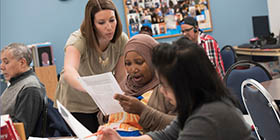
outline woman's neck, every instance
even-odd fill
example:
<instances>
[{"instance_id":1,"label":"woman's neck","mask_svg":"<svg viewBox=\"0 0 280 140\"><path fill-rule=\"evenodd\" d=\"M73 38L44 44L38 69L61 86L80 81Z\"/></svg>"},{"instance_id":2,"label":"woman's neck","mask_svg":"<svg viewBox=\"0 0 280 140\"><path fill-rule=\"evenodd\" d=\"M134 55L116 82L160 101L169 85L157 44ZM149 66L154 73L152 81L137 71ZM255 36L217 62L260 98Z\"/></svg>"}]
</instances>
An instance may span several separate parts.
<instances>
[{"instance_id":1,"label":"woman's neck","mask_svg":"<svg viewBox=\"0 0 280 140\"><path fill-rule=\"evenodd\" d=\"M104 52L107 48L110 42L110 41L105 40L103 39L99 39L99 46L98 47L99 51Z\"/></svg>"}]
</instances>

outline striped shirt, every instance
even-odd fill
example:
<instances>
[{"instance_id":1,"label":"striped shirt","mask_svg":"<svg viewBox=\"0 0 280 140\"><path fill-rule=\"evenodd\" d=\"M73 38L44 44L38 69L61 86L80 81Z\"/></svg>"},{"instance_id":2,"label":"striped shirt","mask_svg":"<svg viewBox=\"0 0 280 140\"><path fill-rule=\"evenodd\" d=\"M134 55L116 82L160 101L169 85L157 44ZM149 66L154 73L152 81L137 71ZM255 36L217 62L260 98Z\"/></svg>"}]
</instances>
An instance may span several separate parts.
<instances>
[{"instance_id":1,"label":"striped shirt","mask_svg":"<svg viewBox=\"0 0 280 140\"><path fill-rule=\"evenodd\" d=\"M140 118L139 115L134 114L125 112L122 112L118 113L110 114L109 118L108 123L104 125L104 126L112 128L116 128L118 130L127 131L131 131L140 130L138 131L142 132L143 128L141 127L139 123L138 123ZM148 91L142 95L143 97L140 101L146 105L147 105L149 99L152 94L153 90L149 90L151 91Z\"/></svg>"},{"instance_id":2,"label":"striped shirt","mask_svg":"<svg viewBox=\"0 0 280 140\"><path fill-rule=\"evenodd\" d=\"M204 33L200 33L200 35L198 37L198 44L202 46L206 52L206 53L208 56L208 57L214 66L217 72L222 79L224 79L223 78L225 74L223 61L221 57L220 50L218 46L218 44L215 39L211 36Z\"/></svg>"}]
</instances>

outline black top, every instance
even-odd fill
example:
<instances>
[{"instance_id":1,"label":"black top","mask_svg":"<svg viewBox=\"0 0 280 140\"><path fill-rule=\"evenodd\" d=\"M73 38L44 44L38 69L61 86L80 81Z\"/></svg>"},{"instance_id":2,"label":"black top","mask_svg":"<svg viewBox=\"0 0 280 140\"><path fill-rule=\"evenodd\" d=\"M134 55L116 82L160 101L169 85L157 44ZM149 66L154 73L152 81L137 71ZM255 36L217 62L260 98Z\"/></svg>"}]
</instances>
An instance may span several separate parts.
<instances>
[{"instance_id":1,"label":"black top","mask_svg":"<svg viewBox=\"0 0 280 140\"><path fill-rule=\"evenodd\" d=\"M40 88L33 86L35 87L28 87L23 89L17 96L14 111L14 116L11 116L13 122L23 122L24 124L25 131L26 137L29 137L33 133L36 126L37 120L39 119L41 112L42 114L44 104L43 99L45 95L45 89L43 85L42 84ZM10 80L11 85L9 87L16 85L16 83L28 77L28 76L35 75L35 74L32 70L32 69L28 71L23 73L22 74L15 77Z\"/></svg>"}]
</instances>

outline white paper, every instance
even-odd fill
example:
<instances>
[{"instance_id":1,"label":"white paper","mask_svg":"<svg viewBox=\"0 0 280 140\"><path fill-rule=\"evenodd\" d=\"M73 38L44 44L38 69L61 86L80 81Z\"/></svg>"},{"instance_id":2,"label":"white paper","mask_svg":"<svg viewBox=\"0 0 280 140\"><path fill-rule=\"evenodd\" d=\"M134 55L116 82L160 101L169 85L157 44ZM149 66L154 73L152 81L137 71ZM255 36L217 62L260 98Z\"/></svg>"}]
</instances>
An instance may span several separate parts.
<instances>
[{"instance_id":1,"label":"white paper","mask_svg":"<svg viewBox=\"0 0 280 140\"><path fill-rule=\"evenodd\" d=\"M28 139L29 140L80 140L78 138L72 137L58 137L52 138L54 137L49 138L35 137L30 136Z\"/></svg>"},{"instance_id":2,"label":"white paper","mask_svg":"<svg viewBox=\"0 0 280 140\"><path fill-rule=\"evenodd\" d=\"M123 92L119 86L115 78L111 72L90 76L81 77L78 79L83 88L85 89L95 102L104 115L108 115L114 113L123 112L123 110L118 101L113 98L113 97L116 93L123 94Z\"/></svg>"},{"instance_id":3,"label":"white paper","mask_svg":"<svg viewBox=\"0 0 280 140\"><path fill-rule=\"evenodd\" d=\"M93 132L91 132L85 127L73 116L72 115L58 100L57 102L58 110L61 115L67 123L71 128L72 130L80 140L85 139L96 140L97 138L96 136L92 136L89 138L85 138L87 137L93 134L91 133Z\"/></svg>"},{"instance_id":4,"label":"white paper","mask_svg":"<svg viewBox=\"0 0 280 140\"><path fill-rule=\"evenodd\" d=\"M9 121L10 117L9 118L9 114L3 114L5 115L1 115L1 120L0 118L1 123L1 127L5 126L6 125L8 124L4 121Z\"/></svg>"}]
</instances>

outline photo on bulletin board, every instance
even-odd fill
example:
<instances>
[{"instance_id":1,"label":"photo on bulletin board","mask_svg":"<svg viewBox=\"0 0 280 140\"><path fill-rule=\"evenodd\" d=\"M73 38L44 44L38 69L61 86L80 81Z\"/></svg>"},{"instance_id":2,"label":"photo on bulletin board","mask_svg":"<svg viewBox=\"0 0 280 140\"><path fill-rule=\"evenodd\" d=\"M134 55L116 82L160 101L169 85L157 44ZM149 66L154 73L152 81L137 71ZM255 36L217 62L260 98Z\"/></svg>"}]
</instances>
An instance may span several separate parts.
<instances>
[{"instance_id":1,"label":"photo on bulletin board","mask_svg":"<svg viewBox=\"0 0 280 140\"><path fill-rule=\"evenodd\" d=\"M38 46L37 49L38 49L39 65L42 66L47 66L55 64L53 62L53 58L52 47L50 46Z\"/></svg>"},{"instance_id":2,"label":"photo on bulletin board","mask_svg":"<svg viewBox=\"0 0 280 140\"><path fill-rule=\"evenodd\" d=\"M184 17L191 16L196 18L198 22L199 27L202 31L207 32L212 31L212 24L210 8L209 4L209 0L123 0L126 18L126 22L128 34L129 38L139 33L142 26L148 26L152 31L152 36L157 39L162 38L172 37L181 35L181 31L180 24Z\"/></svg>"}]
</instances>

